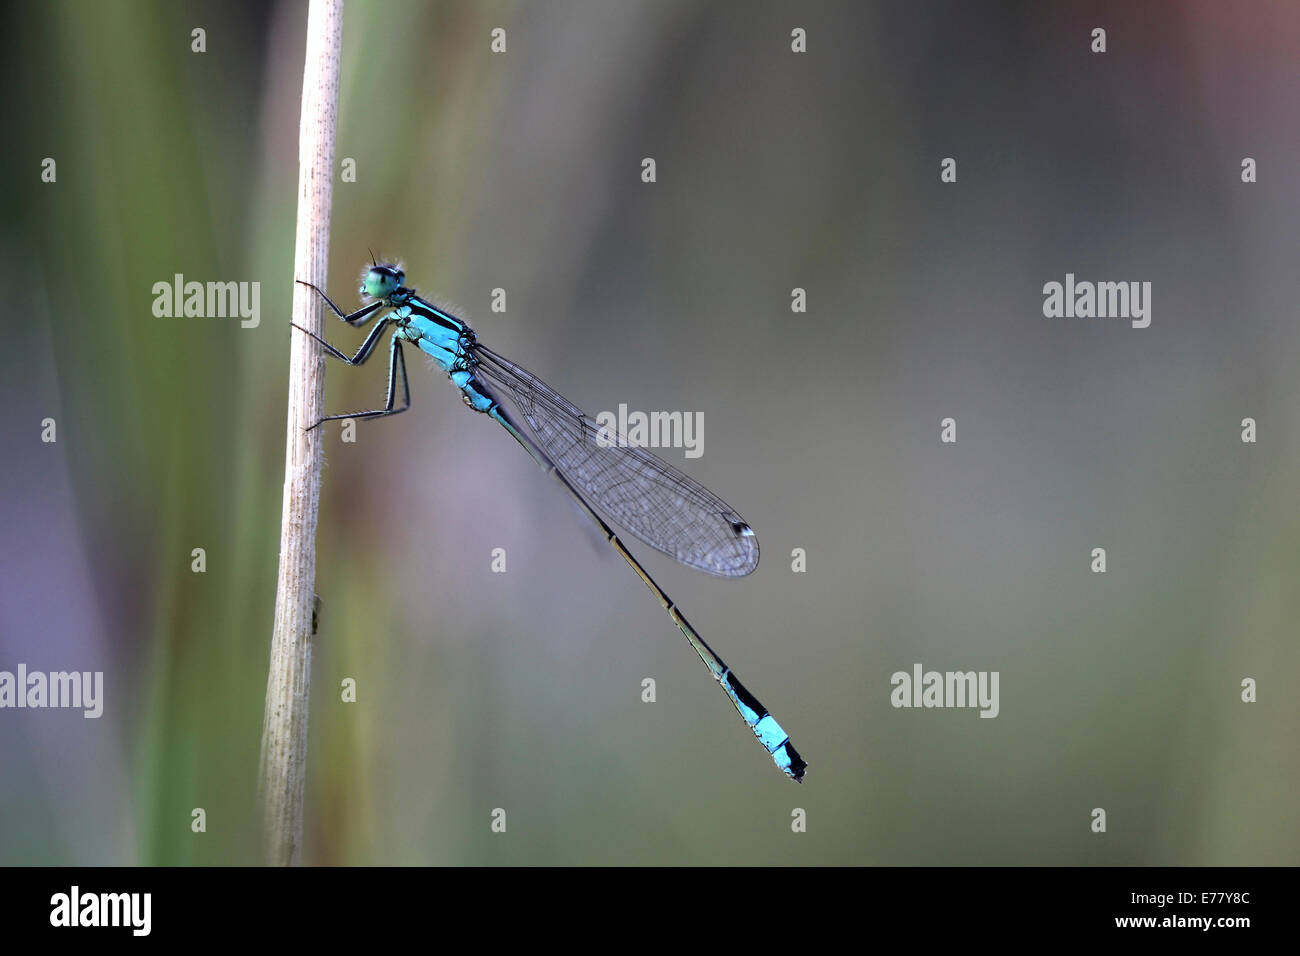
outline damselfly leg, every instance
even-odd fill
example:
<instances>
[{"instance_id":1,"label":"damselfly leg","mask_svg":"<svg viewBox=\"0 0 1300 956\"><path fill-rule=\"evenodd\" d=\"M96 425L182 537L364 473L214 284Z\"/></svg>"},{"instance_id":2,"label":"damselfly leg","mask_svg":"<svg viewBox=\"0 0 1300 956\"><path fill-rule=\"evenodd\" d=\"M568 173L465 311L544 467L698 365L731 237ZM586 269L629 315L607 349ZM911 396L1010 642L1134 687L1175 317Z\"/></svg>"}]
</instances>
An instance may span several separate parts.
<instances>
[{"instance_id":1,"label":"damselfly leg","mask_svg":"<svg viewBox=\"0 0 1300 956\"><path fill-rule=\"evenodd\" d=\"M310 431L327 421L350 419L369 419L395 415L408 410L410 406L410 397L409 382L400 340L395 333L391 339L388 387L385 406L381 409L366 410L325 416L306 430ZM395 408L397 374L400 369L404 397L402 405Z\"/></svg>"},{"instance_id":2,"label":"damselfly leg","mask_svg":"<svg viewBox=\"0 0 1300 956\"><path fill-rule=\"evenodd\" d=\"M402 353L402 341L394 335L389 350L389 392L382 408L370 408L366 411L345 412L341 415L327 415L306 431L310 432L328 421L340 421L344 419L381 419L388 415L400 415L411 406L411 385L406 372L406 357ZM365 364L391 319L381 319L368 334L361 346L351 358L331 345L311 330L295 323L289 323L296 329L316 339L336 359L349 365ZM316 291L344 321L350 320L321 290L305 281L301 283ZM402 373L402 407L395 408L399 368ZM374 310L374 306L352 313L352 317L360 316L363 312L368 314L351 325L361 325Z\"/></svg>"},{"instance_id":3,"label":"damselfly leg","mask_svg":"<svg viewBox=\"0 0 1300 956\"><path fill-rule=\"evenodd\" d=\"M350 314L346 313L333 302L322 290L310 283L300 280L294 280L299 284L303 285L315 291L338 317L347 323L355 327L359 327L363 325L378 311L384 307L384 301L377 301Z\"/></svg>"}]
</instances>

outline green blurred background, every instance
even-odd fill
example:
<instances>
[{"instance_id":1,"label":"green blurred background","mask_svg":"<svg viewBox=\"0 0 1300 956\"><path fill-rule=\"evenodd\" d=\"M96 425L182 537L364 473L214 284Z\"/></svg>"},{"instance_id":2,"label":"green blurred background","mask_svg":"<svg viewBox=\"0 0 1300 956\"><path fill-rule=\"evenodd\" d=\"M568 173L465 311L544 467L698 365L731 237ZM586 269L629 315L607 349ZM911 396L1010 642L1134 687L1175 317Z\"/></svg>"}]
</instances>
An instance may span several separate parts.
<instances>
[{"instance_id":1,"label":"green blurred background","mask_svg":"<svg viewBox=\"0 0 1300 956\"><path fill-rule=\"evenodd\" d=\"M537 371L585 408L703 411L704 457L667 456L735 505L757 530L765 558L751 578L723 582L632 545L701 631L782 721L811 765L802 788L776 773L653 599L505 434L465 409L444 376L412 361L413 411L327 440L317 565L323 616L313 661L305 863L1294 864L1300 857L1296 816L1300 427L1295 310L1300 6L1267 2L1106 4L567 2L349 2L345 13L338 160L355 159L356 182L335 181L330 292L350 306L366 248L404 260L411 284L459 303L485 342ZM279 538L305 4L62 2L5 9L4 308L0 669L105 671L106 713L0 710L0 864L215 864L257 861L256 774ZM1041 288L1065 276L1153 282L1153 325L1043 318ZM1001 714L891 708L889 675L913 667L1001 672ZM152 285L179 272L190 280L260 282L262 321L154 317ZM358 371L328 367L327 408L371 408L384 392L383 358ZM361 336L327 318L329 338L345 349ZM957 418L958 444L939 444L939 420ZM1093 547L1108 549L1108 574L1088 572ZM957 158L958 183L939 183L939 161ZM1243 156L1259 161L1259 183L1239 181ZM1240 702L1242 678L1259 680L1259 703ZM1108 810L1108 833L1089 832L1091 808ZM1240 443L1245 416L1259 421L1259 444ZM1089 52L1094 26L1108 29L1108 53ZM793 287L808 290L808 313L790 313ZM639 181L644 156L657 159L658 183ZM792 28L807 30L808 53L790 52ZM506 549L508 573L491 573L491 549ZM506 29L507 54L489 52L493 28ZM807 549L807 574L791 573L793 548ZM489 832L495 807L507 810L507 834ZM808 833L790 832L794 807L807 810ZM57 419L57 443L40 442L43 418ZM658 681L658 703L640 702L645 677ZM207 833L190 832L194 807L207 811ZM343 679L358 681L358 702L340 701Z\"/></svg>"}]
</instances>

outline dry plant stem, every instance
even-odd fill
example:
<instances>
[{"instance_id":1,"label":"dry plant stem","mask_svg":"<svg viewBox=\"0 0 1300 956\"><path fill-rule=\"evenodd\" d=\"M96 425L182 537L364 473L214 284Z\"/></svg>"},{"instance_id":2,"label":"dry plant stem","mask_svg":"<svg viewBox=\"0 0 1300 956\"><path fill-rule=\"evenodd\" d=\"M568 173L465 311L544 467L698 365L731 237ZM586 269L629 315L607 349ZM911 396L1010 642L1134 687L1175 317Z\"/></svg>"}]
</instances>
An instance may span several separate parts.
<instances>
[{"instance_id":1,"label":"dry plant stem","mask_svg":"<svg viewBox=\"0 0 1300 956\"><path fill-rule=\"evenodd\" d=\"M267 863L285 865L299 863L303 823L316 536L322 456L321 430L305 431L323 416L324 359L319 349L307 335L291 334L285 475L278 582L263 726L259 779ZM308 17L299 147L299 197L294 276L326 288L343 0L311 0ZM321 309L310 288L293 284L293 322L320 333Z\"/></svg>"}]
</instances>

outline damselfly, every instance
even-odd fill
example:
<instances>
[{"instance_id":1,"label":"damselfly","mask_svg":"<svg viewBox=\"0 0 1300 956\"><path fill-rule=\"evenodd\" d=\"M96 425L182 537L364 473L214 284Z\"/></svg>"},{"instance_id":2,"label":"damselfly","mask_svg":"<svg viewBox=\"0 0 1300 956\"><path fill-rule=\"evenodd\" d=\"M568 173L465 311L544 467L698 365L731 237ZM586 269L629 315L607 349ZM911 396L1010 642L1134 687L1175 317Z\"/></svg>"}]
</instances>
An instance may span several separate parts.
<instances>
[{"instance_id":1,"label":"damselfly","mask_svg":"<svg viewBox=\"0 0 1300 956\"><path fill-rule=\"evenodd\" d=\"M706 665L755 735L783 772L801 783L807 766L777 722L709 646L595 510L599 508L643 542L690 567L723 577L745 576L756 568L760 552L754 532L735 510L703 486L659 458L600 425L532 373L479 343L470 326L404 287L405 272L395 265L372 262L362 278L363 307L348 315L315 286L307 283L342 320L356 328L381 315L354 355L350 357L300 325L335 358L355 366L369 359L387 325L396 327L391 337L387 395L383 408L327 416L310 428L331 420L380 418L408 410L411 396L402 347L407 342L429 355L450 377L468 406L495 419L546 470L555 477L653 593ZM497 399L493 385L507 393L532 428L529 435ZM402 404L396 402L399 373L403 394Z\"/></svg>"}]
</instances>

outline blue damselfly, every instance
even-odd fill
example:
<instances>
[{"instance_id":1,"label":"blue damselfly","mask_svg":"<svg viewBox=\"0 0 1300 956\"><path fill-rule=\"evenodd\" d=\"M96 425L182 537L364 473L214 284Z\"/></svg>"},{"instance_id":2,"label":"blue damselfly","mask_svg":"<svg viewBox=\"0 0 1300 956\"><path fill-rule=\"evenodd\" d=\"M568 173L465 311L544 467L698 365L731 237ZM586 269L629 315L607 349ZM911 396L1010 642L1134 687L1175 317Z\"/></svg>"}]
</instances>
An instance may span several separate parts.
<instances>
[{"instance_id":1,"label":"blue damselfly","mask_svg":"<svg viewBox=\"0 0 1300 956\"><path fill-rule=\"evenodd\" d=\"M371 356L383 331L392 324L387 394L384 408L327 416L310 428L331 420L380 418L408 410L411 396L402 347L407 342L430 356L450 377L468 406L496 420L543 468L555 477L649 588L702 659L747 724L783 772L801 783L807 765L777 722L709 646L598 513L596 507L648 545L693 568L724 577L741 577L755 570L759 556L757 537L737 512L709 490L647 450L620 440L611 441L609 431L527 370L479 343L469 325L404 287L405 273L398 266L372 262L362 278L363 307L348 315L321 290L305 281L343 321L356 328L379 316L355 355L349 356L299 325L333 356L353 366L362 364ZM494 385L507 393L531 428L527 433L498 400ZM399 374L404 399L396 404Z\"/></svg>"}]
</instances>

